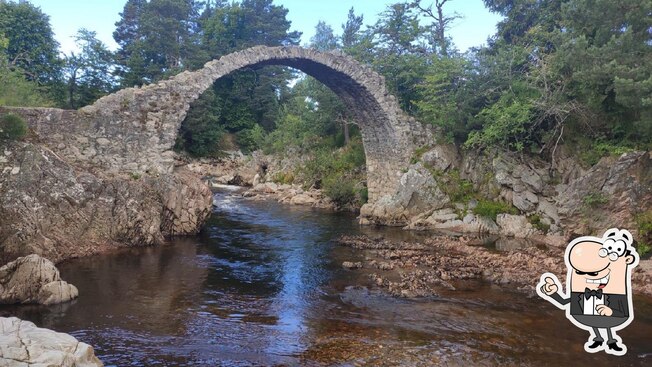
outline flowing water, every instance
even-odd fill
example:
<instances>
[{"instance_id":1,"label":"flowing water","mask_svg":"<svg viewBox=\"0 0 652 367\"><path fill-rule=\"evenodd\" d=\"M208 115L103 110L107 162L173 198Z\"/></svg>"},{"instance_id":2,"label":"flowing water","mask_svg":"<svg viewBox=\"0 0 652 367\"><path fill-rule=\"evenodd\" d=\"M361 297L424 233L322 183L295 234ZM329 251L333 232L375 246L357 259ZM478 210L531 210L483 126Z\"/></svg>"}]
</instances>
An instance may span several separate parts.
<instances>
[{"instance_id":1,"label":"flowing water","mask_svg":"<svg viewBox=\"0 0 652 367\"><path fill-rule=\"evenodd\" d=\"M600 352L591 356L582 350L588 334L572 326L562 312L544 301L481 282L470 282L460 290L443 293L440 297L414 300L394 299L372 289L364 270L344 270L340 263L363 258L363 253L336 245L331 241L341 234L363 234L400 239L418 240L423 234L412 234L396 229L359 227L354 216L300 207L242 199L238 193L225 191L215 195L215 212L199 236L175 240L168 246L124 250L117 253L70 261L60 265L62 277L79 288L80 298L74 302L53 307L31 306L0 307L0 315L11 315L32 321L41 326L68 333L93 346L99 358L108 366L229 366L416 365L570 365L575 366L652 365L652 303L647 299L635 298L636 321L620 333L630 352L620 359Z\"/></svg>"}]
</instances>

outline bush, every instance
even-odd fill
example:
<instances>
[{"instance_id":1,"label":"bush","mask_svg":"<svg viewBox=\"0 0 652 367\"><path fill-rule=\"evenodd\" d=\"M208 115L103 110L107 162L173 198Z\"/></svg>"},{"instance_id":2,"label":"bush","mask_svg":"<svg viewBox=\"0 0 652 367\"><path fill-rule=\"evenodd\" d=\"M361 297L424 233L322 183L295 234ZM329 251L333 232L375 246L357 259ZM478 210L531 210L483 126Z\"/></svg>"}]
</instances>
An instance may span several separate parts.
<instances>
[{"instance_id":1,"label":"bush","mask_svg":"<svg viewBox=\"0 0 652 367\"><path fill-rule=\"evenodd\" d=\"M28 129L27 125L23 119L19 116L12 114L4 114L0 119L0 139L19 140L23 138L27 133Z\"/></svg>"},{"instance_id":2,"label":"bush","mask_svg":"<svg viewBox=\"0 0 652 367\"><path fill-rule=\"evenodd\" d=\"M534 214L528 218L530 223L534 226L533 227L541 231L545 234L546 233L550 230L550 225L546 223L542 222L541 218L538 214Z\"/></svg>"},{"instance_id":3,"label":"bush","mask_svg":"<svg viewBox=\"0 0 652 367\"><path fill-rule=\"evenodd\" d=\"M355 203L357 190L354 183L341 176L333 176L324 181L324 193L336 204L341 207L346 205Z\"/></svg>"},{"instance_id":4,"label":"bush","mask_svg":"<svg viewBox=\"0 0 652 367\"><path fill-rule=\"evenodd\" d=\"M636 220L638 233L637 250L641 258L652 250L652 210L647 211L636 216Z\"/></svg>"},{"instance_id":5,"label":"bush","mask_svg":"<svg viewBox=\"0 0 652 367\"><path fill-rule=\"evenodd\" d=\"M486 217L491 219L495 221L497 219L497 215L502 213L513 214L518 214L518 210L510 204L503 202L497 201L480 200L477 205L473 210L474 213L480 216Z\"/></svg>"},{"instance_id":6,"label":"bush","mask_svg":"<svg viewBox=\"0 0 652 367\"><path fill-rule=\"evenodd\" d=\"M607 203L608 203L609 200L607 196L600 192L594 192L587 194L583 199L583 204L588 207L591 208L597 208Z\"/></svg>"}]
</instances>

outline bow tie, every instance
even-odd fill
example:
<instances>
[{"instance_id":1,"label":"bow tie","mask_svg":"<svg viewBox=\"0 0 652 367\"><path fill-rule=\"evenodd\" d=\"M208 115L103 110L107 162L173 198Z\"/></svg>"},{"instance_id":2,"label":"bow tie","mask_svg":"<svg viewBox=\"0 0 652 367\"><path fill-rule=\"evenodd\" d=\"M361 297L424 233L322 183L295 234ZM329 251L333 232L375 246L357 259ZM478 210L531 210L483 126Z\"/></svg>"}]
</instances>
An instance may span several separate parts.
<instances>
[{"instance_id":1,"label":"bow tie","mask_svg":"<svg viewBox=\"0 0 652 367\"><path fill-rule=\"evenodd\" d=\"M597 299L602 299L603 294L603 290L601 289L595 290L591 290L587 287L584 292L584 296L586 300L593 296L597 297Z\"/></svg>"}]
</instances>

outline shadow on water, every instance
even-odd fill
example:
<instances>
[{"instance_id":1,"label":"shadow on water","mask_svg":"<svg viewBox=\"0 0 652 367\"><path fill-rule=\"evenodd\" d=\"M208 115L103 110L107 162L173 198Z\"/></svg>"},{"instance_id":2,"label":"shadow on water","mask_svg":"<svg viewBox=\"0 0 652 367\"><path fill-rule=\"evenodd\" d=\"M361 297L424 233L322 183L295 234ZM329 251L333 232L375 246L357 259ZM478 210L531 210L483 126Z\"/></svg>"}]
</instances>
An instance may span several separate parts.
<instances>
[{"instance_id":1,"label":"shadow on water","mask_svg":"<svg viewBox=\"0 0 652 367\"><path fill-rule=\"evenodd\" d=\"M0 315L13 315L32 321L41 326L69 333L94 346L97 354L107 366L219 366L280 365L346 365L353 362L365 365L525 365L542 366L559 364L605 366L614 364L640 366L652 364L652 306L649 300L635 299L637 320L620 334L630 347L628 356L618 359L601 353L590 355L581 350L587 335L571 325L560 311L543 301L477 281L460 291L447 291L437 298L415 300L393 299L370 289L365 271L350 271L340 268L343 261L361 259L363 253L347 248L333 245L332 240L342 234L363 234L399 240L418 240L428 236L426 232L408 232L395 228L360 227L353 215L278 204L274 202L244 200L236 191L216 193L214 213L198 237L175 239L170 245L153 248L130 249L113 254L69 261L60 266L62 277L80 288L80 298L74 302L53 307L13 306L0 308ZM498 251L533 245L522 241L511 242L500 239L480 239L477 244Z\"/></svg>"}]
</instances>

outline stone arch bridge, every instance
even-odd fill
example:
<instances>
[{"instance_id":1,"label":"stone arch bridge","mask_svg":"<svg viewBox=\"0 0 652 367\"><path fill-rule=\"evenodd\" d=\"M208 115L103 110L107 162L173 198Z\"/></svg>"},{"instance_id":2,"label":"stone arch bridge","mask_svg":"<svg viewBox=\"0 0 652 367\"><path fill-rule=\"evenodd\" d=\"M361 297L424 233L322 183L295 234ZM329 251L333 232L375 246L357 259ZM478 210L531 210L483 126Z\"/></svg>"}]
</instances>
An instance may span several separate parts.
<instances>
[{"instance_id":1,"label":"stone arch bridge","mask_svg":"<svg viewBox=\"0 0 652 367\"><path fill-rule=\"evenodd\" d=\"M174 155L172 149L180 127L192 102L219 78L242 68L272 65L282 65L298 69L315 78L333 90L342 100L360 127L367 163L369 198L370 204L396 191L403 170L408 164L423 128L419 123L405 115L398 105L396 98L387 91L383 77L364 65L341 53L326 53L299 47L273 47L257 46L227 55L205 64L203 68L193 72L187 71L166 80L139 88L127 88L102 98L93 104L75 111L45 108L13 109L25 117L32 128L52 150L67 160L82 166L100 168L116 172L168 172L173 169Z\"/></svg>"}]
</instances>

